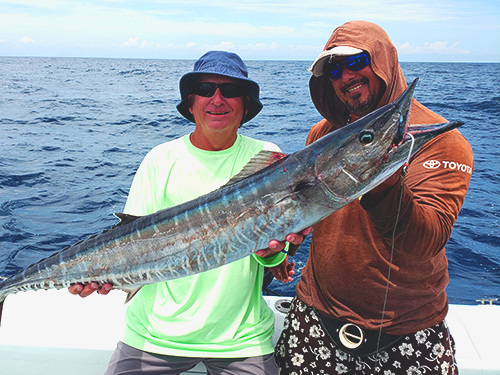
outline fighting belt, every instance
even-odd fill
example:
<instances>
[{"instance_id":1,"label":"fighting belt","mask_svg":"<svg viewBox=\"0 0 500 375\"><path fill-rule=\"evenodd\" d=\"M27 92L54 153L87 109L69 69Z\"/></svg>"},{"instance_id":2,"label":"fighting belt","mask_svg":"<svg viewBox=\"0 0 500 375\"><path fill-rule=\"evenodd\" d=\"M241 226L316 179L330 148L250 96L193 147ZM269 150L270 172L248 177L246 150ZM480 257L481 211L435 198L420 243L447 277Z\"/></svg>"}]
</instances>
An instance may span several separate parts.
<instances>
[{"instance_id":1,"label":"fighting belt","mask_svg":"<svg viewBox=\"0 0 500 375\"><path fill-rule=\"evenodd\" d=\"M318 317L327 335L334 344L342 350L350 354L357 356L366 356L374 354L382 350L392 346L407 335L393 335L379 332L378 330L369 330L352 323L337 320L326 317L316 311Z\"/></svg>"}]
</instances>

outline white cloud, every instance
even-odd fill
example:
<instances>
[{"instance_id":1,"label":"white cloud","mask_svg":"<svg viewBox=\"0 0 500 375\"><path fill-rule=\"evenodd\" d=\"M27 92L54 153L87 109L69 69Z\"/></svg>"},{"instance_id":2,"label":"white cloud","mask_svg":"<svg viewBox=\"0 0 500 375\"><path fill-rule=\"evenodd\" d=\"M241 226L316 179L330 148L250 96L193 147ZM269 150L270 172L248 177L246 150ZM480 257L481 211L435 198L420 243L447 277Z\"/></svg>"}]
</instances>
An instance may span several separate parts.
<instances>
[{"instance_id":1,"label":"white cloud","mask_svg":"<svg viewBox=\"0 0 500 375\"><path fill-rule=\"evenodd\" d=\"M120 45L119 47L123 48L130 47L137 47L139 44L139 37L130 37L128 41Z\"/></svg>"},{"instance_id":2,"label":"white cloud","mask_svg":"<svg viewBox=\"0 0 500 375\"><path fill-rule=\"evenodd\" d=\"M182 53L192 58L197 57L209 50L223 50L230 51L247 56L257 56L260 58L286 59L295 58L301 59L308 55L312 59L321 52L323 46L297 45L285 45L274 42L268 43L251 43L241 44L228 40L215 44L189 42L184 44L176 43L163 44L159 43L149 42L137 36L131 37L126 41L118 44L113 44L113 48L118 50L127 49L132 53L147 52L162 51L166 55L173 53L177 56Z\"/></svg>"},{"instance_id":3,"label":"white cloud","mask_svg":"<svg viewBox=\"0 0 500 375\"><path fill-rule=\"evenodd\" d=\"M35 43L35 41L29 37L26 36L20 39L20 41L21 43L26 44L30 44Z\"/></svg>"},{"instance_id":4,"label":"white cloud","mask_svg":"<svg viewBox=\"0 0 500 375\"><path fill-rule=\"evenodd\" d=\"M450 56L483 59L484 51L490 51L490 59L498 60L499 48L483 37L486 28L490 40L498 40L498 20L493 16L498 13L498 0L481 0L481 6L475 6L471 0L375 0L359 0L345 4L326 0L317 0L305 3L301 0L187 0L87 0L83 2L74 0L0 0L0 40L2 47L0 54L16 55L18 50L24 54L73 55L126 57L193 58L212 48L224 49L244 53L246 58L280 59L313 59L320 51L334 28L351 19L365 19L380 24L399 47L399 52L414 57L419 54L426 58L437 59ZM436 38L441 41L423 43Z\"/></svg>"},{"instance_id":5,"label":"white cloud","mask_svg":"<svg viewBox=\"0 0 500 375\"><path fill-rule=\"evenodd\" d=\"M407 42L397 46L398 52L402 54L437 54L441 55L460 54L468 54L472 51L464 49L459 49L458 46L460 42L453 43L452 45L448 46L449 41L437 41L432 43L426 42L421 46L417 46Z\"/></svg>"}]
</instances>

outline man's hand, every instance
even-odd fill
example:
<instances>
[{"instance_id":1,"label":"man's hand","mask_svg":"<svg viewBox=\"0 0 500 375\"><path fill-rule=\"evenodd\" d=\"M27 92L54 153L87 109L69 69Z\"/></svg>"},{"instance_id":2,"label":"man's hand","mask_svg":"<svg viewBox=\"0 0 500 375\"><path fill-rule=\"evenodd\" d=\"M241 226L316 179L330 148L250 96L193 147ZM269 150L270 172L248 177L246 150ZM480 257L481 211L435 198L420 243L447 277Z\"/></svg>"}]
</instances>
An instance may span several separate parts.
<instances>
[{"instance_id":1,"label":"man's hand","mask_svg":"<svg viewBox=\"0 0 500 375\"><path fill-rule=\"evenodd\" d=\"M278 252L284 249L287 241L288 242L295 247L293 252L289 250L289 255L294 255L298 247L303 241L306 236L312 232L312 227L305 228L301 233L293 233L287 235L285 241L271 240L268 245L269 247L266 249L258 250L255 254L261 257L266 257L270 255L273 255Z\"/></svg>"},{"instance_id":2,"label":"man's hand","mask_svg":"<svg viewBox=\"0 0 500 375\"><path fill-rule=\"evenodd\" d=\"M378 202L382 200L398 183L400 184L402 173L404 166L385 181L376 187L371 190L367 195L369 194L372 201Z\"/></svg>"},{"instance_id":3,"label":"man's hand","mask_svg":"<svg viewBox=\"0 0 500 375\"><path fill-rule=\"evenodd\" d=\"M102 288L99 288L98 284L94 282L85 285L79 284L75 284L69 287L68 290L71 294L75 295L79 295L83 298L88 296L95 291L99 294L106 295L110 292L113 287L111 284L107 283L103 284Z\"/></svg>"},{"instance_id":4,"label":"man's hand","mask_svg":"<svg viewBox=\"0 0 500 375\"><path fill-rule=\"evenodd\" d=\"M282 263L277 266L269 268L271 272L276 279L281 281L285 283L292 281L292 277L295 273L294 268L295 267L295 263L289 263L288 259L288 255L283 261Z\"/></svg>"}]
</instances>

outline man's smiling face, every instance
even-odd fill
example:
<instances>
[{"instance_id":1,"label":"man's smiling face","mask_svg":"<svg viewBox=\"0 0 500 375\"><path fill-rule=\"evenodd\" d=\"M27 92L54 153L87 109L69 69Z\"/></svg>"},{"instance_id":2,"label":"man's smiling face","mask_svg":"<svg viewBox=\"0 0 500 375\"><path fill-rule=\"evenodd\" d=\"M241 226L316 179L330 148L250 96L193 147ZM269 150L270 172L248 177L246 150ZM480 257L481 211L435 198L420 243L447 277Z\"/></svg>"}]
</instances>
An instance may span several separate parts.
<instances>
[{"instance_id":1,"label":"man's smiling face","mask_svg":"<svg viewBox=\"0 0 500 375\"><path fill-rule=\"evenodd\" d=\"M244 96L233 98L226 98L221 94L218 88L212 97L205 97L193 94L189 95L190 111L194 116L197 128L200 127L205 132L214 132L220 131L224 132L228 131L236 133L243 116L244 106ZM227 77L211 74L201 74L198 83L208 82L217 84L226 83L233 83L238 84L238 80Z\"/></svg>"},{"instance_id":2,"label":"man's smiling face","mask_svg":"<svg viewBox=\"0 0 500 375\"><path fill-rule=\"evenodd\" d=\"M375 110L385 90L385 85L383 80L374 73L370 65L358 71L354 71L344 68L339 79L332 81L333 88L338 97L346 106L351 114L358 118L363 116ZM338 58L335 60L342 60Z\"/></svg>"}]
</instances>

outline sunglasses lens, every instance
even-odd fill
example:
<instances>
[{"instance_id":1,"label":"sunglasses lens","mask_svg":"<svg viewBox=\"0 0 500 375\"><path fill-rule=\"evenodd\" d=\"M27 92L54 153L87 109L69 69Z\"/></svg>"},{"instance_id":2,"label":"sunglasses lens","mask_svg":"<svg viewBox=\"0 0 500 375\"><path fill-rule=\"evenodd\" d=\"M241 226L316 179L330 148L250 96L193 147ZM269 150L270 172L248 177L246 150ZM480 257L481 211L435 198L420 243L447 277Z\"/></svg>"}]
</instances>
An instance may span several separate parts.
<instances>
[{"instance_id":1,"label":"sunglasses lens","mask_svg":"<svg viewBox=\"0 0 500 375\"><path fill-rule=\"evenodd\" d=\"M221 95L226 98L234 98L244 96L244 91L242 87L236 84L231 83L227 83L217 84L209 82L204 82L195 86L193 93L200 96L207 97L212 97L215 93L218 87L219 88Z\"/></svg>"},{"instance_id":2,"label":"sunglasses lens","mask_svg":"<svg viewBox=\"0 0 500 375\"><path fill-rule=\"evenodd\" d=\"M351 71L358 71L364 68L369 65L370 61L368 54L364 52L360 53L361 54L346 57L343 61L337 62L331 62L326 64L325 73L332 81L339 79L342 75L343 67L344 66Z\"/></svg>"},{"instance_id":3,"label":"sunglasses lens","mask_svg":"<svg viewBox=\"0 0 500 375\"><path fill-rule=\"evenodd\" d=\"M234 98L244 96L244 91L242 87L236 84L228 83L224 84L220 84L219 87L221 93L223 97L228 98Z\"/></svg>"},{"instance_id":4,"label":"sunglasses lens","mask_svg":"<svg viewBox=\"0 0 500 375\"><path fill-rule=\"evenodd\" d=\"M327 64L326 73L331 80L336 80L340 78L342 74L342 66L339 62L334 62L332 63Z\"/></svg>"},{"instance_id":5,"label":"sunglasses lens","mask_svg":"<svg viewBox=\"0 0 500 375\"><path fill-rule=\"evenodd\" d=\"M364 52L357 55L347 57L344 61L345 66L350 70L353 71L358 71L368 66L369 62L369 56L365 53Z\"/></svg>"},{"instance_id":6,"label":"sunglasses lens","mask_svg":"<svg viewBox=\"0 0 500 375\"><path fill-rule=\"evenodd\" d=\"M194 94L205 97L211 97L214 95L217 88L217 85L212 83L206 82L202 83L201 83L195 87Z\"/></svg>"}]
</instances>

